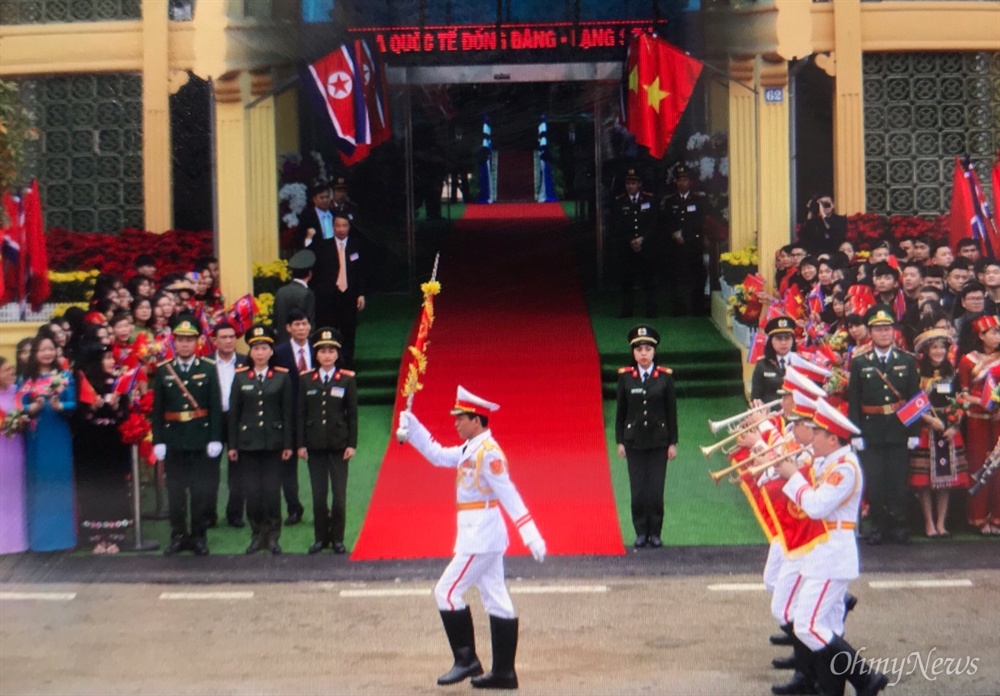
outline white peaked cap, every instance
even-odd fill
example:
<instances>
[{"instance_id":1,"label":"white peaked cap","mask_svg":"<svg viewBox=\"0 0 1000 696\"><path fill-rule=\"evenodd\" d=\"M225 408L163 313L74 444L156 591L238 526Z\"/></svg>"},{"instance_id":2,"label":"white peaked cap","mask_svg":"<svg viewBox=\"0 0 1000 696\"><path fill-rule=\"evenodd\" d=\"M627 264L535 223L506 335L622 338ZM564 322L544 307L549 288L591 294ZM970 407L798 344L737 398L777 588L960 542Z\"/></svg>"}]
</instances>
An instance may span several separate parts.
<instances>
[{"instance_id":1,"label":"white peaked cap","mask_svg":"<svg viewBox=\"0 0 1000 696\"><path fill-rule=\"evenodd\" d=\"M499 410L500 405L480 398L460 385L457 388L456 401L455 405L451 412L452 415L458 415L464 413L469 413L487 416L491 413Z\"/></svg>"}]
</instances>

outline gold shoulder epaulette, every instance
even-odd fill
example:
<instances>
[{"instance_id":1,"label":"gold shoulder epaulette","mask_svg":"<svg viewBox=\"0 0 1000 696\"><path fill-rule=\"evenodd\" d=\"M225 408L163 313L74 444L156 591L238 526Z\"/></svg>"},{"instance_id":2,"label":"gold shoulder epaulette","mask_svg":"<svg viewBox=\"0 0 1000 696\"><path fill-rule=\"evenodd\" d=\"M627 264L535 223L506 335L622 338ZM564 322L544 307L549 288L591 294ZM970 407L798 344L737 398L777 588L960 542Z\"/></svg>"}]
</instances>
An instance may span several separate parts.
<instances>
[{"instance_id":1,"label":"gold shoulder epaulette","mask_svg":"<svg viewBox=\"0 0 1000 696\"><path fill-rule=\"evenodd\" d=\"M288 368L283 367L279 366L276 366L272 368L275 372L280 372L285 373L289 372Z\"/></svg>"},{"instance_id":2,"label":"gold shoulder epaulette","mask_svg":"<svg viewBox=\"0 0 1000 696\"><path fill-rule=\"evenodd\" d=\"M203 358L199 358L199 360L211 365L215 365L216 361L213 359L205 357L201 357Z\"/></svg>"},{"instance_id":3,"label":"gold shoulder epaulette","mask_svg":"<svg viewBox=\"0 0 1000 696\"><path fill-rule=\"evenodd\" d=\"M342 369L338 371L340 372L340 373L346 376L354 377L357 374L352 370Z\"/></svg>"},{"instance_id":4,"label":"gold shoulder epaulette","mask_svg":"<svg viewBox=\"0 0 1000 696\"><path fill-rule=\"evenodd\" d=\"M672 369L667 367L657 366L657 371L668 375L672 375Z\"/></svg>"},{"instance_id":5,"label":"gold shoulder epaulette","mask_svg":"<svg viewBox=\"0 0 1000 696\"><path fill-rule=\"evenodd\" d=\"M299 373L300 376L305 375L311 374L317 371L313 368Z\"/></svg>"},{"instance_id":6,"label":"gold shoulder epaulette","mask_svg":"<svg viewBox=\"0 0 1000 696\"><path fill-rule=\"evenodd\" d=\"M618 369L617 373L620 374L624 374L632 372L633 368L631 367L623 367Z\"/></svg>"},{"instance_id":7,"label":"gold shoulder epaulette","mask_svg":"<svg viewBox=\"0 0 1000 696\"><path fill-rule=\"evenodd\" d=\"M243 366L236 368L235 371L236 374L249 371L249 366Z\"/></svg>"},{"instance_id":8,"label":"gold shoulder epaulette","mask_svg":"<svg viewBox=\"0 0 1000 696\"><path fill-rule=\"evenodd\" d=\"M157 364L157 368L166 365L171 362L174 358L169 358L163 360L158 363Z\"/></svg>"}]
</instances>

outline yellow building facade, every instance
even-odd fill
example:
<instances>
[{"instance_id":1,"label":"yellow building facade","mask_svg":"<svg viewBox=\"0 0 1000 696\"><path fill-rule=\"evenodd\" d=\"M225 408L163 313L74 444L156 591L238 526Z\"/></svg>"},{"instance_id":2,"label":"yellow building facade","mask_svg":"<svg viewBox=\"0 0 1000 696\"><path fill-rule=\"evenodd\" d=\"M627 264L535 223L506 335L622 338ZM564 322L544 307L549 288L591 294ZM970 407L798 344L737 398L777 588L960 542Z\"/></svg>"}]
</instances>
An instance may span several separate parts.
<instances>
[{"instance_id":1,"label":"yellow building facade","mask_svg":"<svg viewBox=\"0 0 1000 696\"><path fill-rule=\"evenodd\" d=\"M141 18L110 21L0 25L0 78L13 79L68 74L135 73L142 79L142 165L144 228L155 232L172 229L176 202L172 200L169 96L186 83L189 72L211 82L214 98L215 172L215 220L224 295L235 298L251 290L251 264L277 258L277 152L298 149L298 116L295 95L272 96L274 83L292 71L301 54L299 9L297 0L201 0L191 21L171 21L168 0L132 0L139 3ZM790 207L788 68L792 61L809 56L834 80L834 192L840 213L849 214L866 210L862 59L866 52L959 51L1000 51L1000 3L992 0L887 0L882 2L785 0L703 0L702 14L708 61L726 68L731 82L709 87L708 109L711 126L729 131L731 248L757 243L763 268L788 238L794 224ZM34 328L26 325L0 324L2 353L11 355L10 345Z\"/></svg>"}]
</instances>

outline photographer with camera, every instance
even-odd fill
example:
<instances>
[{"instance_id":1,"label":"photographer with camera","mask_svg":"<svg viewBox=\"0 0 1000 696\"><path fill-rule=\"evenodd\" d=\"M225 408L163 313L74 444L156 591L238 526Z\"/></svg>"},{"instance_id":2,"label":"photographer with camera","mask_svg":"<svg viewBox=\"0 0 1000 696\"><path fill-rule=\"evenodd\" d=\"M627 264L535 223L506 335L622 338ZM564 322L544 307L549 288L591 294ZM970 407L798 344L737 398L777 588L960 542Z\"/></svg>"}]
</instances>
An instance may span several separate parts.
<instances>
[{"instance_id":1,"label":"photographer with camera","mask_svg":"<svg viewBox=\"0 0 1000 696\"><path fill-rule=\"evenodd\" d=\"M808 203L808 216L799 233L799 242L814 256L823 253L832 253L837 251L846 238L847 224L847 217L834 213L834 204L831 196L822 196L816 195Z\"/></svg>"}]
</instances>

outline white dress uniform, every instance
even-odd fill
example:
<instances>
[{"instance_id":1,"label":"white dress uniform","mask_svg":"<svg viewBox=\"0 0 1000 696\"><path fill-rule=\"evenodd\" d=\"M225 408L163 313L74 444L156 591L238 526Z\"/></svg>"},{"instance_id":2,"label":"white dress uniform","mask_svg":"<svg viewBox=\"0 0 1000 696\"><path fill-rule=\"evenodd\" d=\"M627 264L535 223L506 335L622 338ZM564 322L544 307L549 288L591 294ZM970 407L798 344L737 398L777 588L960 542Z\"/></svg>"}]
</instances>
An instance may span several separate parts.
<instances>
[{"instance_id":1,"label":"white dress uniform","mask_svg":"<svg viewBox=\"0 0 1000 696\"><path fill-rule=\"evenodd\" d=\"M814 547L797 561L797 578L793 601L792 619L797 637L813 651L822 650L835 635L842 635L844 630L844 599L850 580L858 578L860 570L855 528L862 498L863 476L856 456L848 444L825 457L818 457L813 464L817 482L814 488L799 472L789 478L782 490L811 518L825 521L829 538Z\"/></svg>"},{"instance_id":2,"label":"white dress uniform","mask_svg":"<svg viewBox=\"0 0 1000 696\"><path fill-rule=\"evenodd\" d=\"M471 585L477 585L488 614L502 618L512 618L516 616L505 582L503 554L510 543L500 507L510 516L523 541L531 550L537 561L544 557L544 543L537 527L509 475L506 457L488 429L460 446L446 447L440 445L412 413L404 412L400 420L409 431L408 440L432 465L456 469L457 534L454 549L455 555L435 587L435 598L440 610L459 610L464 608L463 594Z\"/></svg>"}]
</instances>

